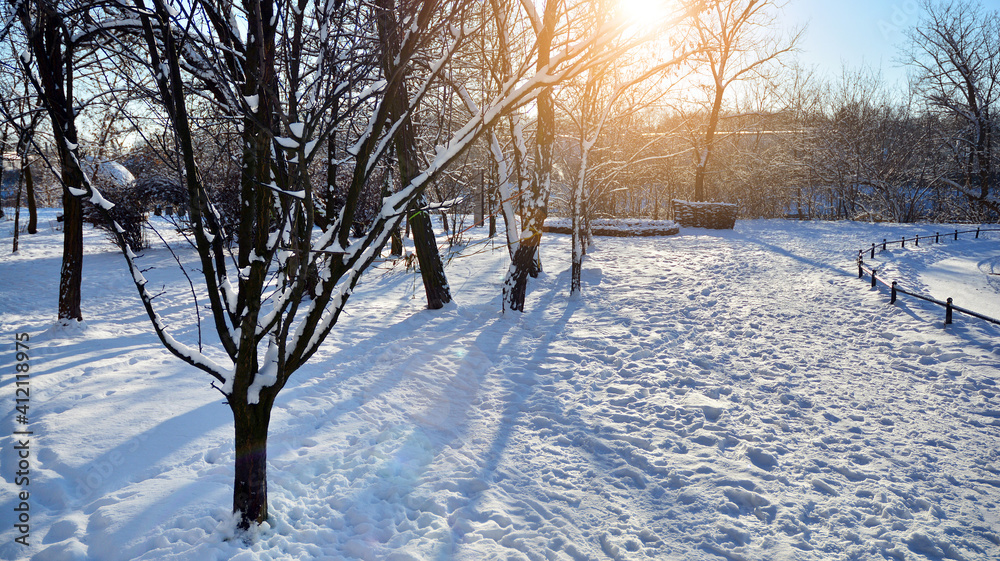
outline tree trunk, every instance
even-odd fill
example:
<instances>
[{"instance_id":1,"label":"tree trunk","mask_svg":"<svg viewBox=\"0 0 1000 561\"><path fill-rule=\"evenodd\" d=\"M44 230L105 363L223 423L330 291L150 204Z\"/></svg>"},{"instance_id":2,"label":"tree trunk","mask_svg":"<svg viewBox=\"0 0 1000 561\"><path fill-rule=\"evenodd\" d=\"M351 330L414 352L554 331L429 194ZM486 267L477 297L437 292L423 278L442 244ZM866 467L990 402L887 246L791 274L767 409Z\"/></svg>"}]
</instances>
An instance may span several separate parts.
<instances>
[{"instance_id":1,"label":"tree trunk","mask_svg":"<svg viewBox=\"0 0 1000 561\"><path fill-rule=\"evenodd\" d=\"M571 285L570 295L581 292L582 260L583 256L582 245L581 225L582 217L578 216L574 216L572 230L572 250Z\"/></svg>"},{"instance_id":2,"label":"tree trunk","mask_svg":"<svg viewBox=\"0 0 1000 561\"><path fill-rule=\"evenodd\" d=\"M79 198L72 196L64 187L63 196L64 219L63 224L64 235L63 252L58 307L58 319L63 320L73 319L78 321L82 321L81 298L82 266L83 252L83 227L82 204ZM75 186L81 183L67 181L68 185ZM68 172L64 166L63 173Z\"/></svg>"},{"instance_id":3,"label":"tree trunk","mask_svg":"<svg viewBox=\"0 0 1000 561\"><path fill-rule=\"evenodd\" d=\"M409 215L415 250L419 265L427 299L428 309L439 309L452 300L448 283L432 227L430 214L425 211L420 210ZM416 200L415 206L420 207L426 204L422 196Z\"/></svg>"},{"instance_id":4,"label":"tree trunk","mask_svg":"<svg viewBox=\"0 0 1000 561\"><path fill-rule=\"evenodd\" d=\"M20 228L19 224L21 197L21 189L23 176L18 178L18 184L16 200L14 208L14 227L12 249L12 253L17 253L18 249ZM4 218L2 212L0 212L0 218ZM2 205L0 205L0 211L2 211Z\"/></svg>"},{"instance_id":5,"label":"tree trunk","mask_svg":"<svg viewBox=\"0 0 1000 561\"><path fill-rule=\"evenodd\" d=\"M580 146L581 150L581 159L578 170L577 181L571 196L572 232L572 241L571 288L570 295L575 294L581 291L582 260L585 253L583 236L584 224L584 202L586 194L586 177L590 147L594 145L581 140ZM586 123L586 117L584 116L583 122ZM585 130L580 134L585 135Z\"/></svg>"},{"instance_id":6,"label":"tree trunk","mask_svg":"<svg viewBox=\"0 0 1000 561\"><path fill-rule=\"evenodd\" d=\"M439 309L452 300L443 265L436 242L429 214L421 209L426 206L424 197L420 196L411 207L409 217L415 249L427 298L428 309ZM419 173L420 167L418 159L414 127L408 112L409 98L405 83L400 79L395 88L386 94L386 102L392 120L403 119L394 139L402 188L406 188ZM376 19L382 50L381 65L387 81L393 79L398 71L394 58L399 51L400 39L394 14L394 3L390 0L377 0L378 10Z\"/></svg>"},{"instance_id":7,"label":"tree trunk","mask_svg":"<svg viewBox=\"0 0 1000 561\"><path fill-rule=\"evenodd\" d=\"M239 528L245 530L256 524L264 522L268 516L266 468L267 452L267 440L271 406L269 401L257 404L248 404L235 398L230 398L235 428L235 468L233 506L233 512L240 514Z\"/></svg>"},{"instance_id":8,"label":"tree trunk","mask_svg":"<svg viewBox=\"0 0 1000 561\"><path fill-rule=\"evenodd\" d=\"M27 206L29 214L29 219L27 229L28 234L37 234L37 208L34 185L33 176L30 167L26 163L22 165L22 173L25 183Z\"/></svg>"},{"instance_id":9,"label":"tree trunk","mask_svg":"<svg viewBox=\"0 0 1000 561\"><path fill-rule=\"evenodd\" d=\"M725 90L722 84L716 84L715 97L705 137L705 143L701 153L697 155L699 159L696 168L694 200L698 202L706 200L705 185L705 180L713 146L714 138L716 132L721 111L721 105Z\"/></svg>"},{"instance_id":10,"label":"tree trunk","mask_svg":"<svg viewBox=\"0 0 1000 561\"><path fill-rule=\"evenodd\" d=\"M514 311L524 312L527 279L531 272L530 268L524 265L534 263L535 246L528 244L523 238L512 258L511 265L504 283L503 296L506 307Z\"/></svg>"}]
</instances>

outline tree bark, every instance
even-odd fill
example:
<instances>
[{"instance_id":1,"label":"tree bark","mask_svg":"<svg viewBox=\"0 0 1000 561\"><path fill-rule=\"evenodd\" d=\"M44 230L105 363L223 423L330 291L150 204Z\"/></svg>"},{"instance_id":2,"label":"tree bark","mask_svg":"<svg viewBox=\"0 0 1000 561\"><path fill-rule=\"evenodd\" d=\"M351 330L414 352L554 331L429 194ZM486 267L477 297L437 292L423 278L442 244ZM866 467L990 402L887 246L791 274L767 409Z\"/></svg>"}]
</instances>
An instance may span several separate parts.
<instances>
[{"instance_id":1,"label":"tree bark","mask_svg":"<svg viewBox=\"0 0 1000 561\"><path fill-rule=\"evenodd\" d=\"M82 266L83 250L83 227L82 204L78 198L73 196L64 188L63 197L64 219L63 223L64 235L63 251L58 306L58 319L63 320L82 320L81 299ZM71 183L67 181L67 185L79 185L79 182ZM62 172L66 174L68 170L64 167Z\"/></svg>"},{"instance_id":2,"label":"tree bark","mask_svg":"<svg viewBox=\"0 0 1000 561\"><path fill-rule=\"evenodd\" d=\"M268 518L266 466L267 458L267 441L271 407L271 402L249 404L230 397L235 427L235 460L233 512L240 515L239 528L243 530L250 528L251 524L260 524Z\"/></svg>"},{"instance_id":3,"label":"tree bark","mask_svg":"<svg viewBox=\"0 0 1000 561\"><path fill-rule=\"evenodd\" d=\"M28 234L37 234L37 208L33 177L30 166L25 163L22 166L22 173L25 183L27 206L29 214L29 219L27 229Z\"/></svg>"}]
</instances>

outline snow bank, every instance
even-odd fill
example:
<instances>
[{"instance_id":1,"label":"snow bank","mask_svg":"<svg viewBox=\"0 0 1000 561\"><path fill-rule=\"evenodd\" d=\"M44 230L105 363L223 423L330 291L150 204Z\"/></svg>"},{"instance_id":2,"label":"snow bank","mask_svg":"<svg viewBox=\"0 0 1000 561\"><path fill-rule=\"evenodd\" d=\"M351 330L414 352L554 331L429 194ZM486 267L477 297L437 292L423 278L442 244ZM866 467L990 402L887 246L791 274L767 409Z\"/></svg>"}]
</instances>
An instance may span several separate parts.
<instances>
[{"instance_id":1,"label":"snow bank","mask_svg":"<svg viewBox=\"0 0 1000 561\"><path fill-rule=\"evenodd\" d=\"M677 224L672 221L664 220L636 219L596 219L591 222L592 233L596 236L630 237L635 236L666 236L675 235L680 232ZM542 231L561 234L572 234L572 220L568 218L546 218Z\"/></svg>"}]
</instances>

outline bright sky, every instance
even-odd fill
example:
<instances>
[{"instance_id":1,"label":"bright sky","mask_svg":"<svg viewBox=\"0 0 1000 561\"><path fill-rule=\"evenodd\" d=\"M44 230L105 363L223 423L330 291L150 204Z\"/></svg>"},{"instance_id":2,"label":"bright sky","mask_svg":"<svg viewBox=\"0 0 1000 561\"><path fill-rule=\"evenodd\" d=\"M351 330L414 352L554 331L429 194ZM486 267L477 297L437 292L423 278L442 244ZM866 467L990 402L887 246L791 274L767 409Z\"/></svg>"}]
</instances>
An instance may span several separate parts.
<instances>
[{"instance_id":1,"label":"bright sky","mask_svg":"<svg viewBox=\"0 0 1000 561\"><path fill-rule=\"evenodd\" d=\"M906 87L906 70L897 61L900 56L900 48L906 44L906 31L916 24L922 13L916 0L788 0L780 17L789 28L809 24L801 40L799 58L807 67L815 67L818 72L832 77L839 76L844 65L853 70L865 64L880 69L887 83Z\"/></svg>"}]
</instances>

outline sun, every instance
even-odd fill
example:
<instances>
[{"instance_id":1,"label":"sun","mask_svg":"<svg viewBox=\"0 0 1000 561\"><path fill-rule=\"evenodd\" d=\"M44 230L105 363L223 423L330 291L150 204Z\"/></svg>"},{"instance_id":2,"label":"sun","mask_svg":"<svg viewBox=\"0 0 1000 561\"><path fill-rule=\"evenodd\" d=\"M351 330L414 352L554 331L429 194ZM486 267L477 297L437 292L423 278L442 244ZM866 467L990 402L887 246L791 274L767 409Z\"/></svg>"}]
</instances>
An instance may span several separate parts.
<instances>
[{"instance_id":1,"label":"sun","mask_svg":"<svg viewBox=\"0 0 1000 561\"><path fill-rule=\"evenodd\" d=\"M666 20L672 9L673 0L618 0L621 8L626 18L642 26L659 24Z\"/></svg>"},{"instance_id":2,"label":"sun","mask_svg":"<svg viewBox=\"0 0 1000 561\"><path fill-rule=\"evenodd\" d=\"M672 0L618 0L619 4L628 18L638 21L651 20L662 20L670 11Z\"/></svg>"}]
</instances>

